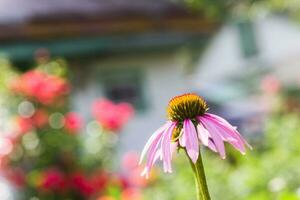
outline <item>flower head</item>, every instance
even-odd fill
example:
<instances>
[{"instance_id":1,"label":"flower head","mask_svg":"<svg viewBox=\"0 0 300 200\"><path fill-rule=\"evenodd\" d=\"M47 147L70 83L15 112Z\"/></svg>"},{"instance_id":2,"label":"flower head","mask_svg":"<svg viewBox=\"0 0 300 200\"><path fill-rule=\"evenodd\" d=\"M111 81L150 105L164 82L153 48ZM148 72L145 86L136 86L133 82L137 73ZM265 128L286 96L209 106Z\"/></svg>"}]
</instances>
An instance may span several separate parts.
<instances>
[{"instance_id":1,"label":"flower head","mask_svg":"<svg viewBox=\"0 0 300 200\"><path fill-rule=\"evenodd\" d=\"M245 140L233 126L229 124L226 120L216 115L209 113L207 113L208 107L204 99L196 94L190 93L178 96L177 96L170 100L167 111L169 120L150 137L141 154L140 163L147 154L147 159L146 166L142 174L148 177L151 169L157 160L159 159L163 161L163 167L165 172L172 172L171 162L173 153L177 148L185 148L186 152L193 163L197 162L199 155L200 145L206 146L213 151L220 154L221 158L225 159L225 151L224 142L228 142L235 148L243 154L245 154L245 145L251 148Z\"/></svg>"},{"instance_id":2,"label":"flower head","mask_svg":"<svg viewBox=\"0 0 300 200\"><path fill-rule=\"evenodd\" d=\"M73 188L74 188L82 194L82 195L87 196L91 196L95 191L95 189L91 181L85 176L81 173L76 173L78 174L74 174L71 178L71 184Z\"/></svg>"},{"instance_id":3,"label":"flower head","mask_svg":"<svg viewBox=\"0 0 300 200\"><path fill-rule=\"evenodd\" d=\"M82 127L82 123L83 123L81 118L78 114L74 112L69 112L71 113L67 113L65 117L65 125L64 123L65 128L69 133L74 134L78 133Z\"/></svg>"},{"instance_id":4,"label":"flower head","mask_svg":"<svg viewBox=\"0 0 300 200\"><path fill-rule=\"evenodd\" d=\"M11 88L15 93L23 95L27 97L33 98L39 102L45 105L49 105L54 103L61 97L65 95L69 92L69 84L62 78L58 76L48 74L42 71L38 70L32 70L25 73L11 83Z\"/></svg>"},{"instance_id":5,"label":"flower head","mask_svg":"<svg viewBox=\"0 0 300 200\"><path fill-rule=\"evenodd\" d=\"M60 171L56 169L51 169L44 172L43 177L41 181L41 187L46 190L48 190L63 191L66 187L67 183L65 175Z\"/></svg>"},{"instance_id":6,"label":"flower head","mask_svg":"<svg viewBox=\"0 0 300 200\"><path fill-rule=\"evenodd\" d=\"M94 116L100 123L104 128L113 131L117 132L120 131L133 115L134 113L134 108L129 104L124 102L116 104L113 102L107 99L100 99L96 101L95 101L92 107L92 111Z\"/></svg>"}]
</instances>

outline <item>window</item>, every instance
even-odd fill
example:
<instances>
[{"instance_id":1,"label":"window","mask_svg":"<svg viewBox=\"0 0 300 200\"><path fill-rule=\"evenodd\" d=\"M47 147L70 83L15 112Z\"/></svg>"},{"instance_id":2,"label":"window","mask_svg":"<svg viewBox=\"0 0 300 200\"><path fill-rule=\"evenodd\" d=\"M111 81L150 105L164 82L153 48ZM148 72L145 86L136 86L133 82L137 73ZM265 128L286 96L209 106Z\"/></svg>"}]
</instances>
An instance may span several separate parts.
<instances>
[{"instance_id":1,"label":"window","mask_svg":"<svg viewBox=\"0 0 300 200\"><path fill-rule=\"evenodd\" d=\"M237 25L239 32L241 47L242 50L245 57L248 58L257 55L258 51L258 47L257 46L255 33L254 26L252 22L248 20L238 21Z\"/></svg>"},{"instance_id":2,"label":"window","mask_svg":"<svg viewBox=\"0 0 300 200\"><path fill-rule=\"evenodd\" d=\"M100 75L100 80L103 87L104 93L106 97L115 102L126 102L130 103L138 110L142 110L146 107L142 88L143 86L143 74L141 70L133 68L125 68L127 69L121 68L123 69L111 69L101 70Z\"/></svg>"}]
</instances>

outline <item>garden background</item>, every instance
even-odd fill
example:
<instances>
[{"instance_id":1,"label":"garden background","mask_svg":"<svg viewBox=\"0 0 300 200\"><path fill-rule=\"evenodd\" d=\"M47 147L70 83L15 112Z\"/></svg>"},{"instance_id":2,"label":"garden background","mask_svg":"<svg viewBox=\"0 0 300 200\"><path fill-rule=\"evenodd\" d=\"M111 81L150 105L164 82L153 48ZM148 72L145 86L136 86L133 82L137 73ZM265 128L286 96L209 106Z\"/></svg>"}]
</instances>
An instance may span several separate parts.
<instances>
[{"instance_id":1,"label":"garden background","mask_svg":"<svg viewBox=\"0 0 300 200\"><path fill-rule=\"evenodd\" d=\"M140 176L141 168L138 164L139 154L150 135L166 118L166 107L170 98L183 93L194 92L204 97L207 101L211 111L228 119L241 133L253 147L244 157L227 145L227 160L222 160L215 154L203 149L203 159L212 199L231 200L235 199L256 200L300 200L300 116L300 3L296 0L151 0L72 0L0 0L0 200L90 199L103 200L194 200L195 194L192 171L187 167L188 162L181 152L176 156L173 173L169 175L156 168L147 180Z\"/></svg>"}]
</instances>

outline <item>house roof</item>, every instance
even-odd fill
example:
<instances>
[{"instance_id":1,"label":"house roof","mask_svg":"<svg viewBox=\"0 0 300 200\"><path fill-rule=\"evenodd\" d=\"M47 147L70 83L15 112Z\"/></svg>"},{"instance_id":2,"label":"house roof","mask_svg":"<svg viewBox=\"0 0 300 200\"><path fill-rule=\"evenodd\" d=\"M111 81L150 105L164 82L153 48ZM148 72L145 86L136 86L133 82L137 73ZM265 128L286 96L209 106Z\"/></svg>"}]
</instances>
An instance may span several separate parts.
<instances>
[{"instance_id":1,"label":"house roof","mask_svg":"<svg viewBox=\"0 0 300 200\"><path fill-rule=\"evenodd\" d=\"M56 19L61 17L78 18L83 18L95 16L109 17L113 17L133 15L156 17L164 16L176 12L183 12L184 8L180 5L174 3L169 0L98 0L0 0L0 23L4 24L11 23L18 23L44 18L48 18Z\"/></svg>"},{"instance_id":2,"label":"house roof","mask_svg":"<svg viewBox=\"0 0 300 200\"><path fill-rule=\"evenodd\" d=\"M147 32L179 32L208 33L212 32L216 26L216 22L205 18L203 15L189 12L184 6L169 0L73 0L0 0L0 40L4 41L11 40L31 40L67 37L103 35L140 33Z\"/></svg>"},{"instance_id":3,"label":"house roof","mask_svg":"<svg viewBox=\"0 0 300 200\"><path fill-rule=\"evenodd\" d=\"M191 13L182 5L173 2L177 0L0 0L0 52L7 54L9 58L17 60L24 60L31 57L33 53L36 49L43 48L49 49L53 55L57 55L74 56L94 53L111 52L119 51L120 49L129 50L140 51L141 49L168 48L181 45L188 43L202 43L204 38L206 38L214 32L218 26L218 22L206 18L200 13Z\"/></svg>"}]
</instances>

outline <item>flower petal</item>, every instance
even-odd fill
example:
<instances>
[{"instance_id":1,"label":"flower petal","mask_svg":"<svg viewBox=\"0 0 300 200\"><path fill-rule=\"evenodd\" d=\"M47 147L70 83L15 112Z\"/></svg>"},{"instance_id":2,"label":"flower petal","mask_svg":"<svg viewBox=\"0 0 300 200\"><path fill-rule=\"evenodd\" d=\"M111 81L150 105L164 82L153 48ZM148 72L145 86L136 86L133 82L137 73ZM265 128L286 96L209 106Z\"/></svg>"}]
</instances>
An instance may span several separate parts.
<instances>
[{"instance_id":1,"label":"flower petal","mask_svg":"<svg viewBox=\"0 0 300 200\"><path fill-rule=\"evenodd\" d=\"M166 127L163 132L157 131L158 132L154 134L155 136L153 140L151 138L151 141L149 147L146 166L144 170L141 175L146 175L147 178L149 175L149 173L154 164L159 158L162 153L160 148L159 150L158 148L160 143L163 138L165 132L173 126L173 122L168 122L161 128Z\"/></svg>"},{"instance_id":2,"label":"flower petal","mask_svg":"<svg viewBox=\"0 0 300 200\"><path fill-rule=\"evenodd\" d=\"M202 124L209 132L216 147L216 148L220 155L222 159L225 159L226 156L224 144L222 139L220 135L219 136L219 132L209 118L201 117L198 118L198 119Z\"/></svg>"},{"instance_id":3,"label":"flower petal","mask_svg":"<svg viewBox=\"0 0 300 200\"><path fill-rule=\"evenodd\" d=\"M239 133L236 129L236 128L231 125L224 119L218 116L210 114L204 116L208 118L215 124L215 125L219 131L223 136L228 138L232 138L232 140L228 140L227 138L227 141L231 144L238 150L243 154L245 154L246 150L244 146L244 144L248 144L245 140Z\"/></svg>"},{"instance_id":4,"label":"flower petal","mask_svg":"<svg viewBox=\"0 0 300 200\"><path fill-rule=\"evenodd\" d=\"M161 154L161 149L158 149L155 153L154 158L152 164L152 165L148 166L147 164L141 174L141 176L145 176L147 180L149 177L149 175L152 167L154 163L158 160Z\"/></svg>"},{"instance_id":5,"label":"flower petal","mask_svg":"<svg viewBox=\"0 0 300 200\"><path fill-rule=\"evenodd\" d=\"M218 152L216 147L214 143L211 139L209 139L208 144L208 146L212 151L217 152Z\"/></svg>"},{"instance_id":6,"label":"flower petal","mask_svg":"<svg viewBox=\"0 0 300 200\"><path fill-rule=\"evenodd\" d=\"M237 130L237 127L231 125L228 121L221 117L210 113L206 113L205 116L207 116L211 118L212 119L213 119L218 123L224 127L229 130L236 135L237 135L237 136L243 143L247 145L249 149L252 149L252 146L241 136Z\"/></svg>"},{"instance_id":7,"label":"flower petal","mask_svg":"<svg viewBox=\"0 0 300 200\"><path fill-rule=\"evenodd\" d=\"M162 152L163 164L164 171L167 172L171 173L172 172L171 161L171 156L172 158L171 151L171 139L173 131L176 125L176 123L172 123L170 127L168 129L167 128L163 134L161 145Z\"/></svg>"},{"instance_id":8,"label":"flower petal","mask_svg":"<svg viewBox=\"0 0 300 200\"><path fill-rule=\"evenodd\" d=\"M207 129L204 128L202 124L199 123L197 126L197 128L198 136L200 140L202 143L203 144L206 146L208 146L209 140L209 134L207 130Z\"/></svg>"},{"instance_id":9,"label":"flower petal","mask_svg":"<svg viewBox=\"0 0 300 200\"><path fill-rule=\"evenodd\" d=\"M196 163L197 160L199 155L199 144L196 130L194 125L190 119L185 119L183 125L184 134L186 138L186 149L189 156L194 163Z\"/></svg>"},{"instance_id":10,"label":"flower petal","mask_svg":"<svg viewBox=\"0 0 300 200\"><path fill-rule=\"evenodd\" d=\"M172 122L169 121L157 130L154 132L145 145L140 157L139 164L139 166L142 162L147 152L150 147L150 146L157 137L161 136L164 131L169 127L171 126Z\"/></svg>"}]
</instances>

